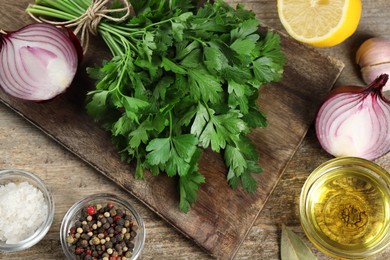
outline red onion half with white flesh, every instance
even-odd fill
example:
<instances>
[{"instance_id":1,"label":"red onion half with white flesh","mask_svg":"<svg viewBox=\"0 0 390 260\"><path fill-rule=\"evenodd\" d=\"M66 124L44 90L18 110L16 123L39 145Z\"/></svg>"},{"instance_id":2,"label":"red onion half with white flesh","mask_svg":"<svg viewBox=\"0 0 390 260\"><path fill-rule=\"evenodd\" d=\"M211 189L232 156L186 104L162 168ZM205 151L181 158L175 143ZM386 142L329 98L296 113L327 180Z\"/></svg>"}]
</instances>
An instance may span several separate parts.
<instances>
[{"instance_id":1,"label":"red onion half with white flesh","mask_svg":"<svg viewBox=\"0 0 390 260\"><path fill-rule=\"evenodd\" d=\"M382 90L388 79L388 74L382 74L366 87L343 86L335 89L321 107L317 115L315 125L317 137L323 149L335 157L344 156L351 156L364 158L370 160L380 157L390 151L390 101L383 96Z\"/></svg>"},{"instance_id":2,"label":"red onion half with white flesh","mask_svg":"<svg viewBox=\"0 0 390 260\"><path fill-rule=\"evenodd\" d=\"M64 92L70 85L76 73L80 55L79 53L80 49L72 35L67 35L63 30L58 28L53 25L41 23L33 23L13 32L0 33L0 86L6 93L17 98L30 101L42 101L49 100Z\"/></svg>"}]
</instances>

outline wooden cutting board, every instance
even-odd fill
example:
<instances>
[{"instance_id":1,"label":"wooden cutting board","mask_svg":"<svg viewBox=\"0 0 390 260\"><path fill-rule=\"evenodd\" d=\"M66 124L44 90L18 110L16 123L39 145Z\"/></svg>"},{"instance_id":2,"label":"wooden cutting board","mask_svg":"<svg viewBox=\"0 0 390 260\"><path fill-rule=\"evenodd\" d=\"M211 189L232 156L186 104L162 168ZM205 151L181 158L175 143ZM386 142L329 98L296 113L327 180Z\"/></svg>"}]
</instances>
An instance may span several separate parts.
<instances>
[{"instance_id":1,"label":"wooden cutting board","mask_svg":"<svg viewBox=\"0 0 390 260\"><path fill-rule=\"evenodd\" d=\"M95 57L109 57L104 45L99 41L93 41L95 45L90 47L90 53L85 57L82 67L69 91L65 95L46 103L32 103L19 101L8 96L0 89L0 100L63 146L141 201L186 236L197 244L212 256L223 259L233 258L278 181L314 119L315 113L341 72L343 65L339 61L322 55L313 49L298 43L287 36L281 35L283 51L288 59L281 82L263 87L260 92L259 104L269 119L269 126L264 129L255 129L250 135L260 154L260 163L263 168L263 173L257 177L258 187L256 193L247 193L239 188L235 190L230 189L226 182L226 170L221 157L208 150L204 152L200 164L200 171L205 175L207 183L201 187L197 201L189 213L185 214L178 211L178 197L175 180L162 175L157 177L146 174L145 180L135 180L133 176L134 167L121 162L108 134L102 130L85 114L83 101L87 89L93 87L93 82L88 79L84 69L95 64L100 64L100 60ZM13 30L32 21L23 12L29 0L10 1L0 0L0 29Z\"/></svg>"}]
</instances>

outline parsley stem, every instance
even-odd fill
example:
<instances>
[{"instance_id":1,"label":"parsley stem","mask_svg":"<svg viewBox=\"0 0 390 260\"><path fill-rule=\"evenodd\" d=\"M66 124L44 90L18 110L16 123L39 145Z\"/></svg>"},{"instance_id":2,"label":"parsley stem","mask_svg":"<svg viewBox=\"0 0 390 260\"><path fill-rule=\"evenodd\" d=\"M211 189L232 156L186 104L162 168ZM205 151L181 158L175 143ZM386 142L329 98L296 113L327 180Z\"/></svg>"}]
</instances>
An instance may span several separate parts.
<instances>
[{"instance_id":1,"label":"parsley stem","mask_svg":"<svg viewBox=\"0 0 390 260\"><path fill-rule=\"evenodd\" d=\"M82 1L78 0L79 1L69 0L68 1L70 4L69 8L70 7L72 7L75 12L79 11L81 16L83 14L84 14L91 4L91 1L88 1L84 3L84 6L81 6L80 3L82 4Z\"/></svg>"},{"instance_id":2,"label":"parsley stem","mask_svg":"<svg viewBox=\"0 0 390 260\"><path fill-rule=\"evenodd\" d=\"M127 36L128 34L122 31L121 28L122 27L114 26L113 25L106 22L100 22L99 27L112 33L114 33L118 35Z\"/></svg>"},{"instance_id":3,"label":"parsley stem","mask_svg":"<svg viewBox=\"0 0 390 260\"><path fill-rule=\"evenodd\" d=\"M169 121L170 127L169 132L170 130L169 137L172 138L173 128L173 123L172 112L173 111L169 110Z\"/></svg>"},{"instance_id":4,"label":"parsley stem","mask_svg":"<svg viewBox=\"0 0 390 260\"><path fill-rule=\"evenodd\" d=\"M78 17L77 15L73 15L69 13L59 10L54 9L49 7L33 5L29 5L26 10L26 11L31 13L33 14L47 16L64 20L72 20L77 18Z\"/></svg>"},{"instance_id":5,"label":"parsley stem","mask_svg":"<svg viewBox=\"0 0 390 260\"><path fill-rule=\"evenodd\" d=\"M188 39L191 39L198 42L204 46L207 46L207 43L196 37L192 36L188 36Z\"/></svg>"},{"instance_id":6,"label":"parsley stem","mask_svg":"<svg viewBox=\"0 0 390 260\"><path fill-rule=\"evenodd\" d=\"M42 0L35 2L38 4L34 6L42 5L41 6L51 7L53 11L56 10L60 10L71 15L79 16L83 14L86 10L85 8L82 8L74 2L70 0L64 0L60 1L54 0Z\"/></svg>"},{"instance_id":7,"label":"parsley stem","mask_svg":"<svg viewBox=\"0 0 390 260\"><path fill-rule=\"evenodd\" d=\"M143 26L143 30L145 30L145 31L151 27L156 27L160 25L164 24L168 22L170 22L175 18L177 17L173 17L165 20L163 20L158 22L152 23L144 27Z\"/></svg>"},{"instance_id":8,"label":"parsley stem","mask_svg":"<svg viewBox=\"0 0 390 260\"><path fill-rule=\"evenodd\" d=\"M125 37L121 34L117 34L116 32L102 30L98 30L102 36L102 32L104 32L105 37L110 37L109 42L106 41L110 50L114 57L115 56L119 55L120 56L124 55L124 52L126 52L126 49L129 48L129 50L137 50L136 46L129 39ZM135 41L139 41L137 39L131 38L131 40ZM114 35L115 37L111 36Z\"/></svg>"},{"instance_id":9,"label":"parsley stem","mask_svg":"<svg viewBox=\"0 0 390 260\"><path fill-rule=\"evenodd\" d=\"M111 52L114 57L121 57L120 62L118 65L118 69L120 74L116 84L115 87L109 90L110 92L117 91L121 96L125 96L122 91L120 87L122 85L123 79L126 73L128 68L128 64L131 60L131 48L126 40L123 36L119 35L114 35L118 38L116 40L109 32L102 30L100 33L104 41L105 41ZM122 50L123 47L123 52Z\"/></svg>"},{"instance_id":10,"label":"parsley stem","mask_svg":"<svg viewBox=\"0 0 390 260\"><path fill-rule=\"evenodd\" d=\"M126 43L126 42L122 37L122 44L127 47L125 47L125 53L122 53L120 63L118 66L120 75L119 76L116 86L112 89L109 91L118 91L118 92L121 96L125 96L122 91L120 87L121 86L123 86L123 79L126 73L127 73L128 65L131 60L131 55L130 48Z\"/></svg>"},{"instance_id":11,"label":"parsley stem","mask_svg":"<svg viewBox=\"0 0 390 260\"><path fill-rule=\"evenodd\" d=\"M141 25L137 23L127 23L126 26L119 25L115 24L110 24L102 22L103 25L104 23L104 27L109 27L111 31L112 30L117 32L125 36L131 36L139 34L139 35L143 35L146 31L152 27L156 27L158 26L172 21L175 17L164 20L150 24L144 27L141 27ZM130 28L132 27L138 27L136 28Z\"/></svg>"},{"instance_id":12,"label":"parsley stem","mask_svg":"<svg viewBox=\"0 0 390 260\"><path fill-rule=\"evenodd\" d=\"M92 1L90 0L78 0L76 1L72 0L68 0L74 3L75 5L79 5L80 7L80 9L81 7L84 13L86 9L87 10L91 5Z\"/></svg>"},{"instance_id":13,"label":"parsley stem","mask_svg":"<svg viewBox=\"0 0 390 260\"><path fill-rule=\"evenodd\" d=\"M119 46L117 42L111 35L111 34L105 31L100 31L100 33L103 39L109 48L112 55L115 56L123 56L124 54L124 52L122 50L120 44Z\"/></svg>"},{"instance_id":14,"label":"parsley stem","mask_svg":"<svg viewBox=\"0 0 390 260\"><path fill-rule=\"evenodd\" d=\"M121 27L114 26L111 24L103 22L102 21L99 25L99 31L102 30L104 30L110 33L115 35L119 38L124 37L127 39L129 39L130 44L133 49L137 49L135 47L130 41L131 40L135 42L139 40L132 36L136 33L141 35L145 35L144 34L143 30L136 29L132 34L124 31L121 28Z\"/></svg>"},{"instance_id":15,"label":"parsley stem","mask_svg":"<svg viewBox=\"0 0 390 260\"><path fill-rule=\"evenodd\" d=\"M121 31L131 31L129 32L135 31L139 31L141 26L139 23L126 23L126 26L119 25L115 24L111 24L109 25ZM132 27L136 27L137 28L132 28Z\"/></svg>"},{"instance_id":16,"label":"parsley stem","mask_svg":"<svg viewBox=\"0 0 390 260\"><path fill-rule=\"evenodd\" d=\"M118 50L124 49L123 46L127 46L125 47L128 48L135 50L137 49L133 42L135 42L140 41L131 35L127 33L125 33L118 28L114 28L112 25L107 23L101 22L98 29L101 35L104 30L104 37L111 37L111 35L114 35L116 39L120 39L121 40L117 40L118 44L111 40L106 44L108 44L110 49L113 56L119 55L123 55L123 52ZM140 30L136 30L143 35L145 34ZM107 35L110 34L110 36Z\"/></svg>"}]
</instances>

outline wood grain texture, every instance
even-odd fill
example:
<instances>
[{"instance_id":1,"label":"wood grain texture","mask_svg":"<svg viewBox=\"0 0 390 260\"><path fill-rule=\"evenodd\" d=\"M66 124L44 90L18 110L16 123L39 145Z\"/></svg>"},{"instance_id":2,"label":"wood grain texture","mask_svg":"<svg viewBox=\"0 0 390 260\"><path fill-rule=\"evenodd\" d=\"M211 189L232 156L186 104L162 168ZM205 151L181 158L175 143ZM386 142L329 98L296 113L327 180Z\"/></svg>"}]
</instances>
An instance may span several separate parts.
<instances>
[{"instance_id":1,"label":"wood grain texture","mask_svg":"<svg viewBox=\"0 0 390 260\"><path fill-rule=\"evenodd\" d=\"M190 240L185 237L152 210L127 193L127 191L90 167L67 150L60 146L5 106L0 105L0 168L21 168L32 171L44 179L53 190L57 208L54 222L47 237L40 243L27 251L15 254L0 254L0 259L63 259L58 237L58 232L61 219L67 208L75 201L82 197L98 191L110 191L127 198L139 208L145 220L148 232L147 239L142 259L209 259L210 257ZM279 259L280 228L282 223L292 227L311 247L320 259L331 259L316 250L307 240L299 226L298 209L298 201L300 189L311 170L331 157L322 151L317 142L312 128L310 128L308 134L292 159L280 180L235 256L236 259ZM389 15L388 2L380 1L363 1L364 10L361 23L356 34L338 47L326 49L313 49L314 52L318 51L335 56L343 61L346 66L337 84L351 83L362 84L358 71L353 61L353 54L359 44L369 36L378 35L389 37L386 27L390 26L385 16ZM28 17L21 12L29 1L17 1L9 2L2 0L0 12L0 28L9 30L16 29L19 24L30 21ZM277 18L275 1L238 1L255 10L259 18L266 24L278 30L283 30ZM388 155L376 161L386 168L390 169ZM390 250L386 250L374 259L388 259L390 255ZM277 155L284 154L284 146L280 145ZM69 117L60 123L63 127L67 127ZM301 56L303 62L309 62L307 56ZM241 224L234 229L243 229ZM205 193L211 192L206 189L201 191ZM265 91L264 96L269 93ZM290 149L288 143L286 147Z\"/></svg>"}]
</instances>

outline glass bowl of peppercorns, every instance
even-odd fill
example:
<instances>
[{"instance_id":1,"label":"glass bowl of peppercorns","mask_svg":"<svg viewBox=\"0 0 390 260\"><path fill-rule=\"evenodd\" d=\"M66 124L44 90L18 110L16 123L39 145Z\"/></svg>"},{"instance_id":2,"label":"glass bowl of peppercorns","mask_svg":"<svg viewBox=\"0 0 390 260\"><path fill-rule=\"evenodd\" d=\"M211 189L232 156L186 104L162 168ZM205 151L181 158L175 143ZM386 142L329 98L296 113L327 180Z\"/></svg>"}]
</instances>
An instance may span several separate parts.
<instances>
[{"instance_id":1,"label":"glass bowl of peppercorns","mask_svg":"<svg viewBox=\"0 0 390 260\"><path fill-rule=\"evenodd\" d=\"M60 230L60 235L61 243L65 256L69 259L91 260L94 259L110 259L131 260L136 259L140 256L144 246L145 240L145 227L142 218L136 209L127 201L113 194L102 193L89 196L75 203L67 212L63 218Z\"/></svg>"}]
</instances>

